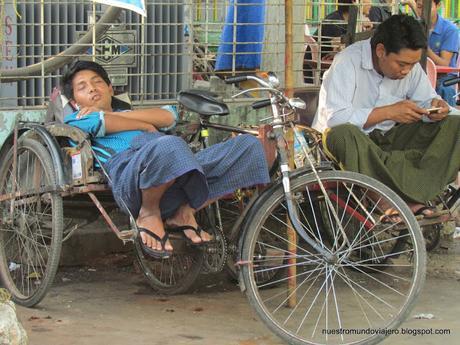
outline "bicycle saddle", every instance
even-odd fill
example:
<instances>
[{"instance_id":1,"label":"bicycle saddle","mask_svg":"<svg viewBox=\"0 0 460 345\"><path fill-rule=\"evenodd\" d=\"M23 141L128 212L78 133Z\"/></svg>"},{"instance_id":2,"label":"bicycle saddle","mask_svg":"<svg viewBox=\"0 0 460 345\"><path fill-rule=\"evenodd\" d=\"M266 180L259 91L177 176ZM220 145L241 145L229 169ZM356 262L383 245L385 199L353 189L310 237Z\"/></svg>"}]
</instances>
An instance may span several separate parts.
<instances>
[{"instance_id":1,"label":"bicycle saddle","mask_svg":"<svg viewBox=\"0 0 460 345\"><path fill-rule=\"evenodd\" d=\"M203 90L187 90L179 92L178 97L178 102L191 111L192 111L204 116L219 115L221 116L229 114L229 110L226 104L221 102L216 99L217 95L211 92Z\"/></svg>"}]
</instances>

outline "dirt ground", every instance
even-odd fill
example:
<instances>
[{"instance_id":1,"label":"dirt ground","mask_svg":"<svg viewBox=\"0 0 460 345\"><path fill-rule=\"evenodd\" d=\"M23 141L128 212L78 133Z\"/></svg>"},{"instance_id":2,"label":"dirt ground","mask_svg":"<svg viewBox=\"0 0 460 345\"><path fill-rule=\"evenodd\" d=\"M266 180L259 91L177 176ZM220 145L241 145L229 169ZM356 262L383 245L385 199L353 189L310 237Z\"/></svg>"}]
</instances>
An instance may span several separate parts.
<instances>
[{"instance_id":1,"label":"dirt ground","mask_svg":"<svg viewBox=\"0 0 460 345\"><path fill-rule=\"evenodd\" d=\"M110 257L85 267L61 268L54 285L40 305L33 309L18 307L18 315L28 334L31 345L123 345L127 344L172 345L188 344L213 345L281 345L281 341L267 329L250 308L245 296L239 291L238 287L223 275L204 276L190 294L171 297L156 296L142 276L133 267L130 256L121 255ZM411 317L402 324L403 329L447 329L451 333L447 335L392 335L382 344L432 344L455 345L460 343L460 250L440 250L434 254L430 254L427 281ZM417 319L413 316L432 313L432 319Z\"/></svg>"}]
</instances>

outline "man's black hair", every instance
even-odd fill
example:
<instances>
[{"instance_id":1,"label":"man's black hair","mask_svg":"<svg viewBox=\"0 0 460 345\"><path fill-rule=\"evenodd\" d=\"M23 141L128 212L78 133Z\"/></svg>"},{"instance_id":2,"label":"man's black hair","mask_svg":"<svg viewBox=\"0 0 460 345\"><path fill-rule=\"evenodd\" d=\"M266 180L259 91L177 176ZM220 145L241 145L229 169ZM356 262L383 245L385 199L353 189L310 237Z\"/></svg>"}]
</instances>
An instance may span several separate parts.
<instances>
[{"instance_id":1,"label":"man's black hair","mask_svg":"<svg viewBox=\"0 0 460 345\"><path fill-rule=\"evenodd\" d=\"M340 14L348 13L349 11L350 5L353 4L354 1L352 0L338 0L338 4L337 9Z\"/></svg>"},{"instance_id":2,"label":"man's black hair","mask_svg":"<svg viewBox=\"0 0 460 345\"><path fill-rule=\"evenodd\" d=\"M108 75L106 71L102 66L97 63L92 61L79 60L74 62L64 74L61 80L62 93L69 99L73 99L73 87L72 82L75 75L79 72L85 70L90 70L94 72L100 76L108 85L112 85Z\"/></svg>"},{"instance_id":3,"label":"man's black hair","mask_svg":"<svg viewBox=\"0 0 460 345\"><path fill-rule=\"evenodd\" d=\"M371 40L371 46L374 51L378 43L382 43L384 46L387 54L392 53L399 53L401 49L409 49L413 50L424 49L427 47L427 39L422 25L413 17L406 15L393 15L378 26Z\"/></svg>"}]
</instances>

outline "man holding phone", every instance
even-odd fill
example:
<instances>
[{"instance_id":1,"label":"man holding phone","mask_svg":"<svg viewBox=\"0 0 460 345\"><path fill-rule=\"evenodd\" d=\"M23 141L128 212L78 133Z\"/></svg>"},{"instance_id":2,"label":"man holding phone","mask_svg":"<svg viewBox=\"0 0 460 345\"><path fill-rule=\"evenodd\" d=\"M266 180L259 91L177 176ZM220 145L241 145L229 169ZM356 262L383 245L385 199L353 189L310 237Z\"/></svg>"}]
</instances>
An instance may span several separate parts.
<instances>
[{"instance_id":1,"label":"man holding phone","mask_svg":"<svg viewBox=\"0 0 460 345\"><path fill-rule=\"evenodd\" d=\"M460 117L448 116L449 105L436 94L419 63L422 55L422 50L426 48L427 40L422 27L414 18L403 15L394 15L380 25L371 39L353 44L338 55L324 77L319 98L319 104L313 126L324 133L324 146L344 169L369 175L383 182L400 194L407 201L413 212L428 217L434 217L436 212L424 205L435 197L456 177L460 167Z\"/></svg>"}]
</instances>

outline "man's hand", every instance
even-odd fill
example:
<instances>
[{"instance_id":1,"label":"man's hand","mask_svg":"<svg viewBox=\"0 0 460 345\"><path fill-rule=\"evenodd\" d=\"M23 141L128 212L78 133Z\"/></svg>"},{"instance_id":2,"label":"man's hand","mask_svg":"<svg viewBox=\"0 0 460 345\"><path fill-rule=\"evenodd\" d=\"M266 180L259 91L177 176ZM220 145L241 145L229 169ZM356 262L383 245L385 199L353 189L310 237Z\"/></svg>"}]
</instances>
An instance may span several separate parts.
<instances>
[{"instance_id":1,"label":"man's hand","mask_svg":"<svg viewBox=\"0 0 460 345\"><path fill-rule=\"evenodd\" d=\"M94 107L84 107L80 109L76 116L77 119L79 119L91 113L95 112L99 112L101 109Z\"/></svg>"},{"instance_id":2,"label":"man's hand","mask_svg":"<svg viewBox=\"0 0 460 345\"><path fill-rule=\"evenodd\" d=\"M413 123L421 120L422 116L428 114L427 110L418 106L415 102L409 100L405 100L396 103L388 107L388 112L390 115L390 119L398 123Z\"/></svg>"},{"instance_id":3,"label":"man's hand","mask_svg":"<svg viewBox=\"0 0 460 345\"><path fill-rule=\"evenodd\" d=\"M440 99L433 99L431 103L432 108L433 107L439 107L441 108L438 112L426 115L433 121L440 121L444 119L447 116L450 109L448 105L444 100Z\"/></svg>"},{"instance_id":4,"label":"man's hand","mask_svg":"<svg viewBox=\"0 0 460 345\"><path fill-rule=\"evenodd\" d=\"M345 46L341 41L341 37L333 37L330 42L334 53L336 53L342 51L345 47Z\"/></svg>"},{"instance_id":5,"label":"man's hand","mask_svg":"<svg viewBox=\"0 0 460 345\"><path fill-rule=\"evenodd\" d=\"M374 25L373 24L367 16L365 16L362 22L362 25L363 31L368 31L372 30Z\"/></svg>"}]
</instances>

